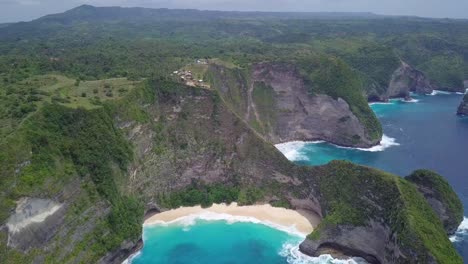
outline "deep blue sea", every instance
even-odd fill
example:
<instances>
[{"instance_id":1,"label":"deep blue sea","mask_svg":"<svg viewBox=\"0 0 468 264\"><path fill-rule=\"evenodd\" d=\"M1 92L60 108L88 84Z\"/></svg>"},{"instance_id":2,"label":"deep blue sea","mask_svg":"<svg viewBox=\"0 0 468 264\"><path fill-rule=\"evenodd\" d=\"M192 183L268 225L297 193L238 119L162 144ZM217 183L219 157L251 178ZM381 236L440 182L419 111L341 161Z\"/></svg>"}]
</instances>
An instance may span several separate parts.
<instances>
[{"instance_id":1,"label":"deep blue sea","mask_svg":"<svg viewBox=\"0 0 468 264\"><path fill-rule=\"evenodd\" d=\"M419 168L427 168L435 170L445 176L463 200L466 214L468 216L468 178L467 167L468 161L466 151L468 147L468 119L455 116L456 109L463 95L439 93L433 96L413 96L418 101L410 103L394 100L387 104L373 104L372 108L376 113L383 124L385 135L382 145L366 151L362 150L338 147L327 143L314 143L292 142L279 147L288 158L300 164L315 165L325 164L334 159L344 159L382 169L403 176ZM228 219L211 221L190 219L166 225L145 226L143 232L144 247L139 253L130 259L131 264L179 264L218 263L233 264L256 263L303 263L314 264L349 263L335 260L328 256L317 258L308 258L298 252L298 244L304 239L300 235L257 223L247 222L234 222ZM468 264L468 220L465 220L456 236L451 238L460 253Z\"/></svg>"},{"instance_id":2,"label":"deep blue sea","mask_svg":"<svg viewBox=\"0 0 468 264\"><path fill-rule=\"evenodd\" d=\"M465 210L465 215L468 216L468 117L457 117L455 113L463 95L439 92L434 95L419 96L413 95L414 101L406 102L396 99L386 104L372 104L371 107L377 115L383 126L385 136L381 145L365 151L356 149L338 147L324 142L313 143L295 142L283 144L277 147L289 158L299 164L310 165L318 165L325 164L332 160L349 160L353 162L378 168L402 176L406 176L416 169L427 168L438 172L447 179L463 201ZM456 236L451 238L464 260L468 263L468 221L466 217Z\"/></svg>"}]
</instances>

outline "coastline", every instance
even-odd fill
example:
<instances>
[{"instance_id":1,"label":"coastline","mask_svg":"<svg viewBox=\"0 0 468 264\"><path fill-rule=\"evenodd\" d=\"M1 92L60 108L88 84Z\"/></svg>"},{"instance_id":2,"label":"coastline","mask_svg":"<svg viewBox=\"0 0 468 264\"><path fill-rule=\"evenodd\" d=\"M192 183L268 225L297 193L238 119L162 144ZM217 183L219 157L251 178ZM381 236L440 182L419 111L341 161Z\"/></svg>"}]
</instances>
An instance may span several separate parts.
<instances>
[{"instance_id":1,"label":"coastline","mask_svg":"<svg viewBox=\"0 0 468 264\"><path fill-rule=\"evenodd\" d=\"M294 141L282 143L274 145L288 160L292 161L303 160L307 160L306 156L299 153L299 150L307 145L312 144L317 144L326 143L333 146L337 148L356 150L367 152L380 152L392 147L401 145L395 139L390 137L385 134L383 134L382 138L379 144L369 148L349 147L337 145L326 141Z\"/></svg>"},{"instance_id":2,"label":"coastline","mask_svg":"<svg viewBox=\"0 0 468 264\"><path fill-rule=\"evenodd\" d=\"M224 204L214 204L208 208L202 208L201 206L187 207L182 207L162 212L154 215L145 220L143 227L148 226L162 224L162 225L181 222L182 223L188 223L187 220L197 219L214 220L221 220L245 222L251 222L268 225L274 228L304 236L310 234L313 230L321 221L320 217L311 212L303 210L296 210L274 207L268 204L244 206L240 206L236 203L232 203L228 205Z\"/></svg>"}]
</instances>

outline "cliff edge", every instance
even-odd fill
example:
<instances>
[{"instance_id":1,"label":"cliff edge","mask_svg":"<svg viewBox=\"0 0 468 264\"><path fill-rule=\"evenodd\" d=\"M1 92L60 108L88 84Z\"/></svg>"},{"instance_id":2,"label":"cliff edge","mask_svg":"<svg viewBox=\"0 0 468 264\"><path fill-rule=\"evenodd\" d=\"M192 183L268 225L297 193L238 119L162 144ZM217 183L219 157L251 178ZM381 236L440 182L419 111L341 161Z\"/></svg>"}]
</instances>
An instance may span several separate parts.
<instances>
[{"instance_id":1,"label":"cliff edge","mask_svg":"<svg viewBox=\"0 0 468 264\"><path fill-rule=\"evenodd\" d=\"M231 108L267 140L274 144L297 140L304 141L324 140L341 146L358 147L370 147L378 144L382 136L382 129L379 122L360 92L360 87L355 83L350 70L339 62L326 60L330 68L328 72L319 73L315 66L308 63L309 69L305 69L291 62L267 62L254 64L248 69L231 69L217 65L211 65L209 79L213 87L219 90L221 95ZM323 79L332 74L350 79L333 84ZM344 89L345 84L351 87L349 91Z\"/></svg>"}]
</instances>

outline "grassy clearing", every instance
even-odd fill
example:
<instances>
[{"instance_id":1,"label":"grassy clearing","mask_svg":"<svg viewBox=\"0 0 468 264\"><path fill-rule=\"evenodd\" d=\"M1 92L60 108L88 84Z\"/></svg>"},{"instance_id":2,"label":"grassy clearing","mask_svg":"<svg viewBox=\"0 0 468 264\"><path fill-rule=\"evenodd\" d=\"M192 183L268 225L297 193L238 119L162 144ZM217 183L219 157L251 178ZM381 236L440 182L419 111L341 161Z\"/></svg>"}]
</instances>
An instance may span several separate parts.
<instances>
[{"instance_id":1,"label":"grassy clearing","mask_svg":"<svg viewBox=\"0 0 468 264\"><path fill-rule=\"evenodd\" d=\"M123 97L137 85L140 81L132 81L125 78L116 78L92 81L85 81L75 80L59 75L43 75L45 76L34 77L36 81L43 82L46 80L49 85L44 85L39 88L48 97L44 100L50 102L55 101L63 105L73 108L84 107L82 108L90 109L97 108L102 101L119 99Z\"/></svg>"},{"instance_id":2,"label":"grassy clearing","mask_svg":"<svg viewBox=\"0 0 468 264\"><path fill-rule=\"evenodd\" d=\"M0 83L0 137L2 140L15 131L22 123L25 119L42 107L46 103L57 103L72 108L84 108L89 110L97 108L101 106L103 102L123 98L139 84L139 81L132 81L125 78L117 78L93 81L80 81L68 78L62 75L50 74L45 75L39 75L14 83Z\"/></svg>"}]
</instances>

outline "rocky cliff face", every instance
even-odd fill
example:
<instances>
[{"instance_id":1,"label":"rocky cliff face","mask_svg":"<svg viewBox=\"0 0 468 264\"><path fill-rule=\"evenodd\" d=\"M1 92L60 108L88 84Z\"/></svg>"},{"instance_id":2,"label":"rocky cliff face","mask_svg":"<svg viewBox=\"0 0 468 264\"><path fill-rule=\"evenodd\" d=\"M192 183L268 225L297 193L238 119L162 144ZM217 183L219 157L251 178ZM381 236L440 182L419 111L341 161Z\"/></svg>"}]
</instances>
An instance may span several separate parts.
<instances>
[{"instance_id":1,"label":"rocky cliff face","mask_svg":"<svg viewBox=\"0 0 468 264\"><path fill-rule=\"evenodd\" d=\"M382 99L386 100L389 98L398 97L409 98L411 92L422 94L428 94L432 93L436 86L426 77L424 73L415 69L406 63L402 61L400 67L393 73L387 90L385 95L383 95Z\"/></svg>"},{"instance_id":2,"label":"rocky cliff face","mask_svg":"<svg viewBox=\"0 0 468 264\"><path fill-rule=\"evenodd\" d=\"M373 264L386 263L386 257L383 253L388 249L392 249L396 259L400 253L398 246L391 239L391 232L388 227L376 222L370 222L368 226L362 226L358 227L350 225L337 226L326 230L320 234L321 238L316 240L308 239L300 244L300 251L306 254L313 256L329 253L333 255L358 256L365 259L368 263Z\"/></svg>"},{"instance_id":3,"label":"rocky cliff face","mask_svg":"<svg viewBox=\"0 0 468 264\"><path fill-rule=\"evenodd\" d=\"M271 203L279 200L293 208L311 211L322 217L323 221L301 246L302 251L311 255L316 255L331 249L347 255L363 257L373 263L430 263L435 260L439 263L462 263L461 258L457 255L436 215L415 187L404 179L372 169L340 161L333 162L326 166L314 167L297 166L291 163L270 143L266 141L237 113L220 97L217 91L188 87L164 81L157 81L152 83L132 99L131 106L139 108L137 117L133 107L115 107L115 129L122 132L133 146L133 161L128 165L126 173L113 175L119 191L155 208L163 207L169 194L215 185L234 186L242 190L259 189L259 195L250 202ZM58 203L65 212L64 225L57 224L51 237L42 237L38 243L33 245L34 249L20 254L32 254L35 263L44 263L47 258L56 262L85 261L87 254L99 254L101 263L120 263L134 249L139 247L137 242L120 236L119 247L106 248L98 253L94 249L101 239L88 239L93 230L107 230L108 222L98 220L111 213L109 205L101 199L96 200L97 192L92 192L94 184L75 175L79 184L70 184L70 190L77 190L76 194L65 193ZM16 249L7 246L5 255L0 256L11 263ZM149 104L144 98L154 98ZM437 247L433 247L431 241L437 241ZM13 215L11 219L23 219Z\"/></svg>"},{"instance_id":4,"label":"rocky cliff face","mask_svg":"<svg viewBox=\"0 0 468 264\"><path fill-rule=\"evenodd\" d=\"M216 65L211 69L214 73L213 86L220 89L222 95L234 109L266 139L274 144L296 140L307 141L323 140L343 146L368 147L378 144L381 138L371 139L367 129L352 111L349 104L341 98L334 98L325 94L311 94L313 84L306 84L304 79L293 64L283 63L260 63L253 65L249 72L231 71Z\"/></svg>"},{"instance_id":5,"label":"rocky cliff face","mask_svg":"<svg viewBox=\"0 0 468 264\"><path fill-rule=\"evenodd\" d=\"M245 188L257 187L263 190L263 198L257 201L261 203L284 200L293 208L311 211L322 217L323 221L300 247L304 253L314 256L333 250L348 256L360 256L372 263L444 263L444 259L451 259L451 263L461 263L460 257L455 253L445 232L421 194L417 193L416 188L404 180L378 171L344 162L336 162L320 167L299 167L290 163L270 144L261 139L238 115L232 112L214 92L190 88L161 98L150 109L151 121L165 123L165 130L154 130L155 123L141 126L135 123L125 127L130 140L135 144L137 159L128 171L131 178L128 188L131 192L139 194L146 201L157 202L162 194L183 189L196 183L235 185ZM443 251L426 246L422 237L424 226L435 222L434 231L428 238L442 244ZM401 210L410 210L423 218L421 223L413 223ZM162 153L158 150L162 143L156 139L159 135L170 140L162 144L166 146Z\"/></svg>"},{"instance_id":6,"label":"rocky cliff face","mask_svg":"<svg viewBox=\"0 0 468 264\"><path fill-rule=\"evenodd\" d=\"M45 241L47 241L55 235L58 227L62 224L65 210L64 205L47 199L27 198L23 198L18 201L15 212L8 220L6 226L8 230L8 246L20 249L25 251L38 246Z\"/></svg>"},{"instance_id":7,"label":"rocky cliff face","mask_svg":"<svg viewBox=\"0 0 468 264\"><path fill-rule=\"evenodd\" d=\"M460 223L463 219L463 206L459 199L453 192L447 181L441 176L433 172L425 170L419 170L414 172L409 176L405 178L415 184L420 192L421 192L436 213L443 224L446 231L450 235L455 233Z\"/></svg>"},{"instance_id":8,"label":"rocky cliff face","mask_svg":"<svg viewBox=\"0 0 468 264\"><path fill-rule=\"evenodd\" d=\"M466 95L464 97L458 108L457 113L459 115L461 115L468 116L468 94L464 94Z\"/></svg>"}]
</instances>

